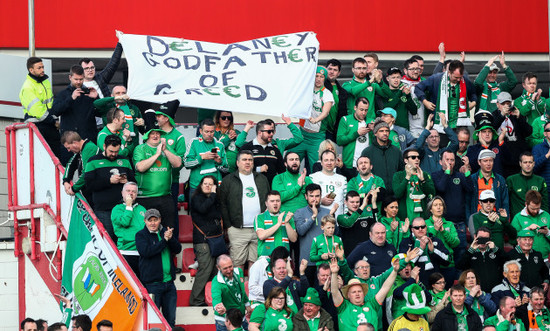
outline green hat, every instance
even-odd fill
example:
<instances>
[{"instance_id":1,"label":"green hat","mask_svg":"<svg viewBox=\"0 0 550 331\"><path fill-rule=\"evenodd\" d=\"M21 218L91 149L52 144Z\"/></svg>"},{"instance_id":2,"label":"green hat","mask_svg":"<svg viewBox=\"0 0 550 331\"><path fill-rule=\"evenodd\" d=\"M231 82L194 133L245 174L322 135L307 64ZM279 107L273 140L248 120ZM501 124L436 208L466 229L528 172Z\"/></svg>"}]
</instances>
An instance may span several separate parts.
<instances>
[{"instance_id":1,"label":"green hat","mask_svg":"<svg viewBox=\"0 0 550 331\"><path fill-rule=\"evenodd\" d=\"M309 303L311 303L315 305L320 306L322 305L319 296L318 291L313 288L309 287L307 290L305 297L302 297L301 300L302 304Z\"/></svg>"},{"instance_id":2,"label":"green hat","mask_svg":"<svg viewBox=\"0 0 550 331\"><path fill-rule=\"evenodd\" d=\"M146 141L148 138L149 134L153 131L157 131L161 133L161 135L167 134L166 133L166 132L160 129L152 129L148 131L143 135L143 141Z\"/></svg>"},{"instance_id":3,"label":"green hat","mask_svg":"<svg viewBox=\"0 0 550 331\"><path fill-rule=\"evenodd\" d=\"M317 68L316 73L320 73L320 74L324 75L325 79L326 78L328 77L328 73L327 69L323 66L317 66Z\"/></svg>"},{"instance_id":4,"label":"green hat","mask_svg":"<svg viewBox=\"0 0 550 331\"><path fill-rule=\"evenodd\" d=\"M165 103L160 106L158 111L155 112L156 115L163 115L168 117L169 119L170 124L174 127L176 126L174 120L175 114L179 106L180 102L176 99Z\"/></svg>"},{"instance_id":5,"label":"green hat","mask_svg":"<svg viewBox=\"0 0 550 331\"><path fill-rule=\"evenodd\" d=\"M403 295L405 299L406 305L402 307L402 311L413 314L418 315L422 315L427 313L431 311L431 308L426 306L426 299L425 294L421 287L417 284L413 284L406 287L403 291Z\"/></svg>"},{"instance_id":6,"label":"green hat","mask_svg":"<svg viewBox=\"0 0 550 331\"><path fill-rule=\"evenodd\" d=\"M520 237L528 237L533 238L535 237L535 233L531 230L527 229L523 229L519 231L517 235L518 239Z\"/></svg>"},{"instance_id":7,"label":"green hat","mask_svg":"<svg viewBox=\"0 0 550 331\"><path fill-rule=\"evenodd\" d=\"M400 268L402 268L406 267L407 264L410 264L413 268L414 266L414 262L412 261L407 262L409 263L405 263L405 260L407 255L404 253L399 253L392 258L391 262L392 266L393 264L396 260L400 260ZM404 264L403 265L401 261L403 261Z\"/></svg>"}]
</instances>

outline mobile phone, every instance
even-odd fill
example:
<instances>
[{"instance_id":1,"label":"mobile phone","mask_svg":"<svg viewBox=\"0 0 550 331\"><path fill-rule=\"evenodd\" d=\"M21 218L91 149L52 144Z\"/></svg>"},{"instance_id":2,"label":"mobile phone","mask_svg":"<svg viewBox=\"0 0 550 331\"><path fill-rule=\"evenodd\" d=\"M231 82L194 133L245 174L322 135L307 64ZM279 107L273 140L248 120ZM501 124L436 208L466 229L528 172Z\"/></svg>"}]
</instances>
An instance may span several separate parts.
<instances>
[{"instance_id":1,"label":"mobile phone","mask_svg":"<svg viewBox=\"0 0 550 331\"><path fill-rule=\"evenodd\" d=\"M327 196L328 198L333 199L337 196L336 195L334 192L330 192Z\"/></svg>"},{"instance_id":2,"label":"mobile phone","mask_svg":"<svg viewBox=\"0 0 550 331\"><path fill-rule=\"evenodd\" d=\"M81 89L83 92L83 94L88 94L90 93L90 89L84 86L82 86Z\"/></svg>"},{"instance_id":3,"label":"mobile phone","mask_svg":"<svg viewBox=\"0 0 550 331\"><path fill-rule=\"evenodd\" d=\"M487 244L488 241L490 241L490 238L484 237L480 237L478 238L477 238L476 242L479 244Z\"/></svg>"},{"instance_id":4,"label":"mobile phone","mask_svg":"<svg viewBox=\"0 0 550 331\"><path fill-rule=\"evenodd\" d=\"M211 151L213 153L217 153L218 149L217 151L217 148L212 148Z\"/></svg>"}]
</instances>

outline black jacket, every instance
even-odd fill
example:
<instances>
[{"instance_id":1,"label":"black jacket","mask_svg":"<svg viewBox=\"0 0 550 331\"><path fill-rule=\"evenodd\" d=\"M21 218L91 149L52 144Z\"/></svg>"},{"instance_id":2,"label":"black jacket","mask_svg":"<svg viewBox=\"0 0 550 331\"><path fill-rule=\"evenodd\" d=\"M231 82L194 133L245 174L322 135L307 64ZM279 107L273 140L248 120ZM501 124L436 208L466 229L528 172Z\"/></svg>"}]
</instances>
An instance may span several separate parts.
<instances>
[{"instance_id":1,"label":"black jacket","mask_svg":"<svg viewBox=\"0 0 550 331\"><path fill-rule=\"evenodd\" d=\"M532 250L527 258L517 245L512 251L508 252L506 261L512 260L516 260L522 265L521 272L520 281L530 288L537 286L541 287L543 282L548 283L549 271L540 252Z\"/></svg>"},{"instance_id":2,"label":"black jacket","mask_svg":"<svg viewBox=\"0 0 550 331\"><path fill-rule=\"evenodd\" d=\"M481 289L487 293L491 293L491 290L496 286L502 282L502 266L506 261L504 251L496 247L492 250L488 250L484 253L477 249L476 250L469 248L456 263L456 268L460 270L473 269L479 277Z\"/></svg>"},{"instance_id":3,"label":"black jacket","mask_svg":"<svg viewBox=\"0 0 550 331\"><path fill-rule=\"evenodd\" d=\"M309 288L309 283L306 275L302 275L299 280L295 280L287 276L280 282L278 282L273 278L268 279L264 282L263 289L263 293L265 298L267 298L269 294L274 287L280 287L286 290L287 288L289 289L293 299L296 304L299 311L302 307L301 299L300 298L305 296L308 288Z\"/></svg>"},{"instance_id":4,"label":"black jacket","mask_svg":"<svg viewBox=\"0 0 550 331\"><path fill-rule=\"evenodd\" d=\"M428 255L433 268L426 271L426 262L421 261L421 256L414 262L416 266L420 267L420 280L424 285L429 283L428 279L431 274L435 272L439 272L441 266L448 266L450 259L449 252L441 240L428 234L432 241L434 245L434 251L432 252L429 251L427 245L425 249L428 251ZM406 253L409 249L413 249L415 244L415 239L412 234L409 238L404 238L400 244L399 249L399 253Z\"/></svg>"},{"instance_id":5,"label":"black jacket","mask_svg":"<svg viewBox=\"0 0 550 331\"><path fill-rule=\"evenodd\" d=\"M78 132L82 139L88 139L96 144L97 141L97 130L95 118L98 114L95 109L93 103L95 99L93 99L88 96L82 94L74 100L71 98L75 88L70 83L68 87L55 95L51 112L52 114L60 117L60 133L62 134L66 131L73 131Z\"/></svg>"},{"instance_id":6,"label":"black jacket","mask_svg":"<svg viewBox=\"0 0 550 331\"><path fill-rule=\"evenodd\" d=\"M341 84L336 79L335 83L338 91L338 108L335 122L333 130L334 135L337 136L337 131L339 124L341 118L348 115L347 104L347 100L349 96L348 92L342 88ZM324 85L327 90L332 92L333 88L331 82L327 79L325 79Z\"/></svg>"},{"instance_id":7,"label":"black jacket","mask_svg":"<svg viewBox=\"0 0 550 331\"><path fill-rule=\"evenodd\" d=\"M267 178L270 185L276 175L282 173L286 171L282 155L278 148L272 144L268 144L265 148L260 145L255 145L253 140L243 145L240 150L249 150L253 153L254 157L254 171L259 172L258 168L265 164L268 168L267 172L263 173Z\"/></svg>"},{"instance_id":8,"label":"black jacket","mask_svg":"<svg viewBox=\"0 0 550 331\"><path fill-rule=\"evenodd\" d=\"M431 331L443 331L458 330L458 325L456 316L453 311L452 304L448 304L444 309L437 314L431 327ZM478 314L474 311L468 306L464 304L464 309L468 310L468 314L466 318L468 327L468 331L481 331L483 327L481 320Z\"/></svg>"},{"instance_id":9,"label":"black jacket","mask_svg":"<svg viewBox=\"0 0 550 331\"><path fill-rule=\"evenodd\" d=\"M117 43L116 47L110 60L103 70L95 75L94 79L99 86L104 97L109 97L111 94L108 85L115 73L120 63L121 57L123 50L121 43Z\"/></svg>"},{"instance_id":10,"label":"black jacket","mask_svg":"<svg viewBox=\"0 0 550 331\"><path fill-rule=\"evenodd\" d=\"M179 243L175 234L172 237L168 242L164 238L165 228L160 229L160 234L161 240L158 239L157 233L151 233L146 227L137 233L135 239L137 251L138 251L140 256L139 260L140 280L143 284L148 284L158 282L163 282L162 251L167 248L171 252L170 261L170 266L171 280L175 280L175 267L172 261L172 256L179 253L181 250L181 244Z\"/></svg>"},{"instance_id":11,"label":"black jacket","mask_svg":"<svg viewBox=\"0 0 550 331\"><path fill-rule=\"evenodd\" d=\"M192 219L196 226L193 226L193 244L206 243L205 235L208 236L214 236L222 233L221 222L222 217L221 214L221 210L216 193L211 193L209 197L200 192L200 188L198 188L195 195L191 197L191 213ZM196 227L197 225L204 234L204 236Z\"/></svg>"}]
</instances>

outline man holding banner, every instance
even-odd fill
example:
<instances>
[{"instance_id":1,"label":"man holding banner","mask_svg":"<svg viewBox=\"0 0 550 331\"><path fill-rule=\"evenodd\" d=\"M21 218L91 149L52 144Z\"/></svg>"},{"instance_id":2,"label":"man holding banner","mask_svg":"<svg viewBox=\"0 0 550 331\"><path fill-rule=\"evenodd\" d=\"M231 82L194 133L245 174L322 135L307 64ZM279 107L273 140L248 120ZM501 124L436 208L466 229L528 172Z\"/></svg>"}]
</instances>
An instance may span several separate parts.
<instances>
[{"instance_id":1,"label":"man holding banner","mask_svg":"<svg viewBox=\"0 0 550 331\"><path fill-rule=\"evenodd\" d=\"M302 127L301 129L304 140L300 145L292 149L292 151L298 154L303 161L307 157L310 173L314 163L318 160L318 153L319 145L326 137L325 131L321 131L321 123L328 115L332 107L334 100L332 93L324 87L324 82L327 76L327 68L318 65L315 77L313 101L310 118L304 121L301 121ZM323 126L323 130L327 127Z\"/></svg>"}]
</instances>

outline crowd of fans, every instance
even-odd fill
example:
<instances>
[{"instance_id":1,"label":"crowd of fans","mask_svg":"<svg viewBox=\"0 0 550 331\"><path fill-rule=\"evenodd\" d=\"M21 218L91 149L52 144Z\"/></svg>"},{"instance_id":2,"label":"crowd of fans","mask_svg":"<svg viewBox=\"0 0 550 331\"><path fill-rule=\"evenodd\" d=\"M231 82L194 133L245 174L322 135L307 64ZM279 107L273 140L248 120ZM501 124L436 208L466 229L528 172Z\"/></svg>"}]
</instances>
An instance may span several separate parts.
<instances>
[{"instance_id":1,"label":"crowd of fans","mask_svg":"<svg viewBox=\"0 0 550 331\"><path fill-rule=\"evenodd\" d=\"M378 55L369 53L352 61L353 80L339 83L342 63L334 58L316 70L311 117L296 124L283 115L291 136L277 139L273 120L248 121L242 133L235 129L231 111L199 110L198 135L186 144L173 119L180 103L176 100L160 105L159 110L139 110L129 99L123 86L115 86L111 94L108 84L120 60L122 49L119 44L106 68L97 74L92 60L84 59L70 69L68 88L53 96L40 58L28 59L29 74L20 94L27 120L35 123L55 153L67 165L64 180L66 194L82 193L126 260L159 306L170 325L174 326L177 295L174 283L176 268L171 257L180 252L177 202L181 168L190 169L188 201L193 224L193 243L197 270L190 298L191 306L206 306L205 287L210 280L217 330L286 330L550 330L550 311L544 306L548 300L550 239L547 189L550 178L550 106L537 87L537 75L528 71L521 79L523 94L514 100L509 92L519 83L502 53L490 59L475 78L468 76L462 60L446 60L444 44L440 45L441 58L432 75L424 73L424 60L418 55L406 60L402 68L378 69ZM256 137L249 141L248 132L255 127ZM506 80L498 83L501 70Z\"/></svg>"}]
</instances>

